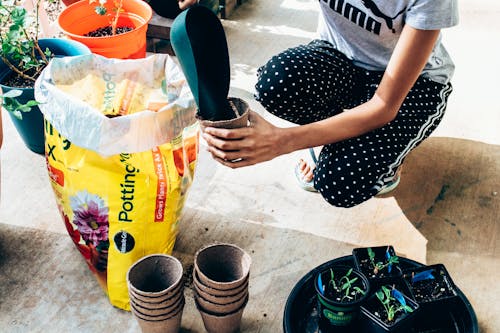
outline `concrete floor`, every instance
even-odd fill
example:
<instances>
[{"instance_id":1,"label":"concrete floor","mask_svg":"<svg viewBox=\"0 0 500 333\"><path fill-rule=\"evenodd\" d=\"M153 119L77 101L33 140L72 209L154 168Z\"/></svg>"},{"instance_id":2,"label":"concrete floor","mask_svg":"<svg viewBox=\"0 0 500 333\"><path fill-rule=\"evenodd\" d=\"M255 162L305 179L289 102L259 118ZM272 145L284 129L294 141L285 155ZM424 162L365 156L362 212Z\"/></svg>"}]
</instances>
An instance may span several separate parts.
<instances>
[{"instance_id":1,"label":"concrete floor","mask_svg":"<svg viewBox=\"0 0 500 333\"><path fill-rule=\"evenodd\" d=\"M293 175L293 165L303 152L294 153L263 164L238 170L231 170L218 165L209 158L202 147L198 169L186 205L180 227L179 239L174 252L187 266L197 247L213 241L231 241L252 250L255 277L251 281L251 300L243 322L242 332L278 332L281 328L283 305L294 283L307 271L326 260L350 253L353 247L393 244L399 253L409 258L428 263L444 263L475 309L482 332L493 333L500 332L499 305L500 287L495 277L500 274L500 230L498 223L500 208L500 105L498 95L500 71L500 22L500 3L495 0L460 0L460 25L444 31L444 42L458 67L453 81L454 87L444 120L434 134L408 157L400 186L389 197L373 199L355 208L343 209L331 207L318 195L302 191L296 186ZM130 313L112 308L72 244L56 207L48 179L44 158L27 150L7 117L3 114L5 136L1 154L0 263L0 332L97 332L114 328L134 333L138 328ZM231 94L248 100L253 108L275 123L283 126L287 124L267 114L252 98L256 69L272 55L287 47L306 42L314 37L318 2L297 0L247 0L224 23L230 49L232 77ZM192 299L188 299L182 325L184 332L202 332L201 320L193 311ZM275 303L258 301L268 294ZM276 253L277 259L270 263L269 253Z\"/></svg>"}]
</instances>

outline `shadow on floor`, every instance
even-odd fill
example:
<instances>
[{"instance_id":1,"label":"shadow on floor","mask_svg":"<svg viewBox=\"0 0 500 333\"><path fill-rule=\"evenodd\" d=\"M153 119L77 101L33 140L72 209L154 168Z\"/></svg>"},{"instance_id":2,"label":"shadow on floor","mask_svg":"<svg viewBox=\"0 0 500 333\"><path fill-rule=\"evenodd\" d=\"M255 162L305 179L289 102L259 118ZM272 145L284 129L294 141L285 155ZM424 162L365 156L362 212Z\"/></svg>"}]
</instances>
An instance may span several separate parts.
<instances>
[{"instance_id":1,"label":"shadow on floor","mask_svg":"<svg viewBox=\"0 0 500 333\"><path fill-rule=\"evenodd\" d=\"M430 137L409 155L404 163L403 174L400 186L392 194L406 216L428 240L428 250L457 252L475 255L498 257L500 253L498 245L500 229L496 227L500 208L500 146L462 139Z\"/></svg>"}]
</instances>

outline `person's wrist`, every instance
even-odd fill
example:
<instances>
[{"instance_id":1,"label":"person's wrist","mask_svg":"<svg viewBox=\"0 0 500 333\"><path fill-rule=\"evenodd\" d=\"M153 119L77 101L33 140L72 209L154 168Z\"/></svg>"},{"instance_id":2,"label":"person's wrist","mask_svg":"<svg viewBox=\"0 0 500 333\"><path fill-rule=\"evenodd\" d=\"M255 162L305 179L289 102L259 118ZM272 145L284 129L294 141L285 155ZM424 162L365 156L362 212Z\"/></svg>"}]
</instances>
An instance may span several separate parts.
<instances>
[{"instance_id":1,"label":"person's wrist","mask_svg":"<svg viewBox=\"0 0 500 333\"><path fill-rule=\"evenodd\" d=\"M275 136L276 136L276 147L278 147L280 155L282 155L290 153L296 150L294 146L295 141L293 135L293 128L277 128Z\"/></svg>"}]
</instances>

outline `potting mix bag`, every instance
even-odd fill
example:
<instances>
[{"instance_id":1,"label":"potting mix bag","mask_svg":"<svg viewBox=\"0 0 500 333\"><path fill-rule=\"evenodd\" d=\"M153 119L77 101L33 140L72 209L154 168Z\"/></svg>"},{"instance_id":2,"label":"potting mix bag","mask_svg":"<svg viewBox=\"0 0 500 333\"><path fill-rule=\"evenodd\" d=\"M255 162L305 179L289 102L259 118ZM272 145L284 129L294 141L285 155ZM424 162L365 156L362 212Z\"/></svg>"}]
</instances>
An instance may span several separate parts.
<instances>
[{"instance_id":1,"label":"potting mix bag","mask_svg":"<svg viewBox=\"0 0 500 333\"><path fill-rule=\"evenodd\" d=\"M158 54L144 59L128 60L109 59L96 55L90 55L53 59L35 84L36 99L41 103L40 108L45 117L46 157L49 175L58 206L69 234L113 304L129 311L129 300L126 281L126 272L135 261L146 255L154 253L171 253L175 242L178 222L187 192L192 182L198 150L198 127L195 117L195 103L181 70L168 55Z\"/></svg>"}]
</instances>

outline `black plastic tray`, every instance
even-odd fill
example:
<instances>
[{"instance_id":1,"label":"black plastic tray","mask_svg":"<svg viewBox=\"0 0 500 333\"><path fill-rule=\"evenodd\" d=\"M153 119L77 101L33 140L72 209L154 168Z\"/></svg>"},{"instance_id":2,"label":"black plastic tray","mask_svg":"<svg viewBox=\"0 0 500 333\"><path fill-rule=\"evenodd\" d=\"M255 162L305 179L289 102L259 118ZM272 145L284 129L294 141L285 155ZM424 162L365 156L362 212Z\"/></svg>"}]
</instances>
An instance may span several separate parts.
<instances>
[{"instance_id":1,"label":"black plastic tray","mask_svg":"<svg viewBox=\"0 0 500 333\"><path fill-rule=\"evenodd\" d=\"M286 303L284 312L283 327L285 333L327 333L318 328L317 304L313 281L315 275L319 271L332 264L354 265L352 256L344 256L325 263L315 268L305 275L295 286L291 292ZM477 318L473 309L470 303L462 292L457 287L459 295L459 301L457 305L449 309L444 309L439 321L430 323L419 321L412 329L411 333L479 333ZM423 264L404 258L400 258L400 265L403 270L411 268L423 266ZM349 331L357 333L366 333L354 327ZM331 333L336 333L336 330L332 330Z\"/></svg>"}]
</instances>

